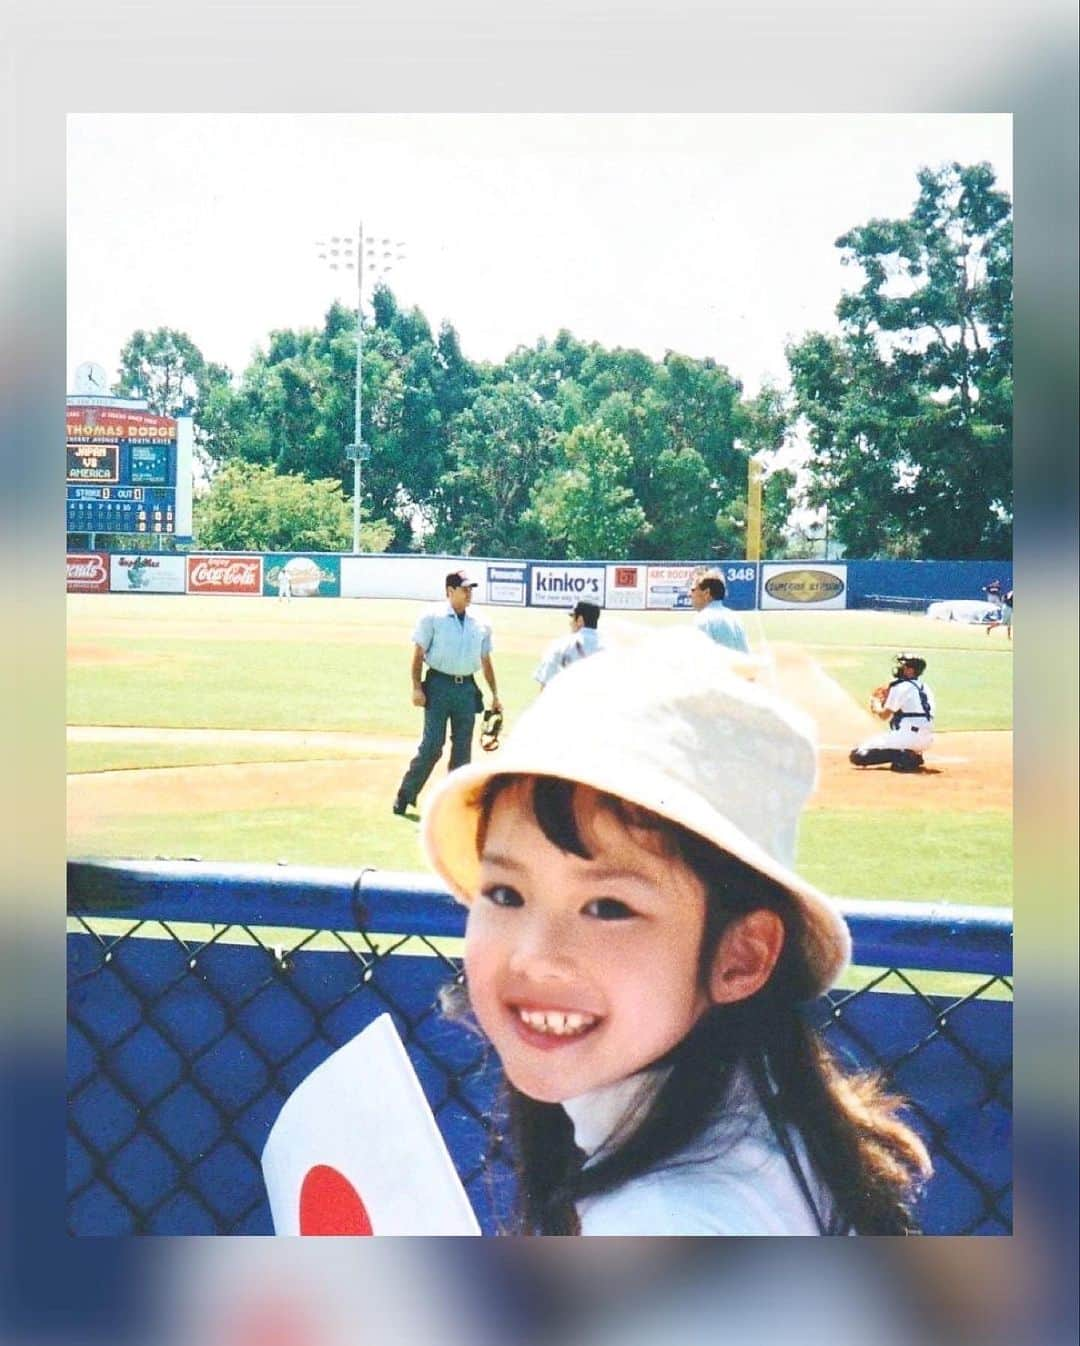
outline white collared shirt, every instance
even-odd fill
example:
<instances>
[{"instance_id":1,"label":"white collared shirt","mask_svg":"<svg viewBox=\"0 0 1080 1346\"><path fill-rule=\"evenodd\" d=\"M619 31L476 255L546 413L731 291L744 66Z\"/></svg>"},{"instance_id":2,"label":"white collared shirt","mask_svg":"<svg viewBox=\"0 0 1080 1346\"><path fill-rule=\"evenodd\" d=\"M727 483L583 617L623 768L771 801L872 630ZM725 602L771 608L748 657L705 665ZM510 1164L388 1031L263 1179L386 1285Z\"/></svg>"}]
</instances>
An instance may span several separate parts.
<instances>
[{"instance_id":1,"label":"white collared shirt","mask_svg":"<svg viewBox=\"0 0 1080 1346\"><path fill-rule=\"evenodd\" d=\"M582 1235L635 1236L724 1235L816 1235L821 1232L799 1184L747 1077L740 1071L733 1084L730 1105L684 1152L661 1168L632 1179L611 1191L583 1199L577 1206ZM665 1077L664 1072L647 1071L562 1103L574 1126L575 1141L591 1160L596 1158L609 1140L634 1129ZM823 1220L827 1221L832 1210L828 1194L813 1172L800 1137L790 1137Z\"/></svg>"},{"instance_id":2,"label":"white collared shirt","mask_svg":"<svg viewBox=\"0 0 1080 1346\"><path fill-rule=\"evenodd\" d=\"M605 646L596 628L583 627L569 636L554 641L548 646L534 675L534 680L545 686L562 669L579 660L602 650Z\"/></svg>"}]
</instances>

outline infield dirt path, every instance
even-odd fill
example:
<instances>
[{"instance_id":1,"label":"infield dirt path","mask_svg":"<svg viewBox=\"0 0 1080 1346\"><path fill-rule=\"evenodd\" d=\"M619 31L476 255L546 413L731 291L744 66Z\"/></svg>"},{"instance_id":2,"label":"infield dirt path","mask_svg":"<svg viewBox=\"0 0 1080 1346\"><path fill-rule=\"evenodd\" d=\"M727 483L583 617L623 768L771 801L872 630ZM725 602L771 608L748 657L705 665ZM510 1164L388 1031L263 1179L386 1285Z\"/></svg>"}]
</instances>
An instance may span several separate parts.
<instances>
[{"instance_id":1,"label":"infield dirt path","mask_svg":"<svg viewBox=\"0 0 1080 1346\"><path fill-rule=\"evenodd\" d=\"M114 816L166 812L203 812L219 809L354 805L374 794L388 797L415 746L415 739L324 732L72 726L67 730L70 742L178 743L222 746L267 745L310 750L312 760L120 770L75 774L68 778L69 821L74 829ZM901 808L955 810L1011 809L1012 803L1012 732L938 734L924 773L902 776L885 769L858 771L846 761L850 748L877 730L878 724L809 656L797 646L776 644L760 680L805 709L816 722L820 741L819 780L810 808ZM326 751L349 760L317 760Z\"/></svg>"}]
</instances>

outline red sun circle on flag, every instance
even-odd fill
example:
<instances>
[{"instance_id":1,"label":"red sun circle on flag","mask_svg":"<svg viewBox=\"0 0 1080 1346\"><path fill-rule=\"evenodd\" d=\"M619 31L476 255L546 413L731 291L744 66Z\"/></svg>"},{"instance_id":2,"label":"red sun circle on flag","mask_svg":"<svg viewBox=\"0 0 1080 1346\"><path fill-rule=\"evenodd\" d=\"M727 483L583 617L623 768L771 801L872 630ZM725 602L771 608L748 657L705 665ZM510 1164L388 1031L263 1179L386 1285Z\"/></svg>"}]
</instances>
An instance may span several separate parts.
<instances>
[{"instance_id":1,"label":"red sun circle on flag","mask_svg":"<svg viewBox=\"0 0 1080 1346\"><path fill-rule=\"evenodd\" d=\"M301 1185L299 1200L299 1231L302 1236L371 1236L374 1231L365 1205L354 1187L340 1171L328 1165L316 1165L307 1172Z\"/></svg>"}]
</instances>

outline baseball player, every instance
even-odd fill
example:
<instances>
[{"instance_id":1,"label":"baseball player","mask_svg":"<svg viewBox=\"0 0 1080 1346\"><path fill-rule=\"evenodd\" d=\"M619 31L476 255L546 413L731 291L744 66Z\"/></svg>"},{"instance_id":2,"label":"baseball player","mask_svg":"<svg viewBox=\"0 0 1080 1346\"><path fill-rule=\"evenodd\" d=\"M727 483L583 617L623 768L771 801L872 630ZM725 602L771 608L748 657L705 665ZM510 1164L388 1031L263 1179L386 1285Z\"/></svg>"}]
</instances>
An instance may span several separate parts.
<instances>
[{"instance_id":1,"label":"baseball player","mask_svg":"<svg viewBox=\"0 0 1080 1346\"><path fill-rule=\"evenodd\" d=\"M926 667L926 660L912 653L902 652L896 655L892 683L875 689L870 699L870 712L889 724L888 732L872 737L851 751L849 759L854 766L863 767L889 764L896 772L916 772L924 766L923 755L933 742L933 723L935 708L933 693L921 680Z\"/></svg>"},{"instance_id":2,"label":"baseball player","mask_svg":"<svg viewBox=\"0 0 1080 1346\"><path fill-rule=\"evenodd\" d=\"M604 648L603 642L597 629L601 610L598 605L581 599L569 612L570 635L555 641L548 647L534 675L542 690L561 669Z\"/></svg>"},{"instance_id":3,"label":"baseball player","mask_svg":"<svg viewBox=\"0 0 1080 1346\"><path fill-rule=\"evenodd\" d=\"M451 737L450 771L470 762L475 717L483 707L483 697L473 675L481 668L492 694L491 710L502 712L491 655L492 639L491 626L473 617L468 611L477 582L458 569L445 576L446 602L425 612L414 629L411 671L413 704L424 709L423 737L393 800L393 814L402 816L415 801L442 754L449 725Z\"/></svg>"},{"instance_id":4,"label":"baseball player","mask_svg":"<svg viewBox=\"0 0 1080 1346\"><path fill-rule=\"evenodd\" d=\"M998 617L987 624L986 629L987 635L999 626L1005 626L1008 638L1012 640L1013 590L1009 590L1001 595L1000 601L1001 605Z\"/></svg>"}]
</instances>

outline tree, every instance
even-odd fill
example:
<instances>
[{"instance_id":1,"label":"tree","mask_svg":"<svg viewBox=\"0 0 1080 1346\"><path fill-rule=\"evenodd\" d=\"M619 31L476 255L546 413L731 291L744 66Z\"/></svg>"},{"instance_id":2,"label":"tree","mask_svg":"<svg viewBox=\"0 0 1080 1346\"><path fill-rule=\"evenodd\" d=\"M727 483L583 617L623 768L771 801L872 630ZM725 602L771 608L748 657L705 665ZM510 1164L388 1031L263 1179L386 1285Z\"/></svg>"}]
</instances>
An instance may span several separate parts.
<instances>
[{"instance_id":1,"label":"tree","mask_svg":"<svg viewBox=\"0 0 1080 1346\"><path fill-rule=\"evenodd\" d=\"M632 451L633 464L628 483L642 507L650 528L635 541L634 550L638 555L669 558L706 556L723 543L717 532L717 519L745 494L746 457L737 446L742 387L727 369L710 359L697 360L669 351L661 364L653 366L653 379L634 401L634 414L619 427ZM639 366L624 360L622 369L632 377ZM600 414L609 425L612 402L610 398Z\"/></svg>"},{"instance_id":2,"label":"tree","mask_svg":"<svg viewBox=\"0 0 1080 1346\"><path fill-rule=\"evenodd\" d=\"M565 382L569 380L581 382L581 372L591 352L596 349L581 342L565 329L561 329L552 343L541 337L534 347L519 346L505 361L502 371L502 376L513 382L525 382L546 401L551 401Z\"/></svg>"},{"instance_id":3,"label":"tree","mask_svg":"<svg viewBox=\"0 0 1080 1346\"><path fill-rule=\"evenodd\" d=\"M633 461L625 440L600 424L579 426L561 439L562 462L543 476L533 492L530 512L551 539L565 543L567 556L572 559L624 556L632 539L646 530L646 516L626 482Z\"/></svg>"},{"instance_id":4,"label":"tree","mask_svg":"<svg viewBox=\"0 0 1080 1346\"><path fill-rule=\"evenodd\" d=\"M279 472L303 475L311 480L338 476L344 486L352 480L344 449L352 440L352 410L355 381L355 317L336 302L327 312L322 329L278 330L271 332L266 349L258 349L236 388L214 389L203 408L201 418L206 433L208 454L217 463L236 458L275 467Z\"/></svg>"},{"instance_id":5,"label":"tree","mask_svg":"<svg viewBox=\"0 0 1080 1346\"><path fill-rule=\"evenodd\" d=\"M532 489L542 472L555 460L557 434L554 423L554 407L526 382L502 380L479 387L471 405L454 418L451 427L451 464L443 474L434 496L435 527L431 539L432 548L469 554L514 556L545 549L543 535L537 535L535 520L525 517Z\"/></svg>"},{"instance_id":6,"label":"tree","mask_svg":"<svg viewBox=\"0 0 1080 1346\"><path fill-rule=\"evenodd\" d=\"M217 462L238 458L312 480L337 478L345 495L351 494L355 474L345 451L355 438L356 313L335 302L328 311L322 328L273 331L266 350L258 350L236 389L208 399L210 453ZM372 502L373 512L392 521L394 545L401 547L411 542L411 512L429 501L445 462L448 440L447 419L467 401L468 373L452 328L444 326L436 345L422 313L399 311L391 291L381 286L374 294L375 322L365 321L363 352L362 440L374 450L364 475L365 498Z\"/></svg>"},{"instance_id":7,"label":"tree","mask_svg":"<svg viewBox=\"0 0 1080 1346\"><path fill-rule=\"evenodd\" d=\"M797 479L795 472L787 468L775 468L764 477L762 493L762 557L783 557L786 553L789 523L796 494Z\"/></svg>"},{"instance_id":8,"label":"tree","mask_svg":"<svg viewBox=\"0 0 1080 1346\"><path fill-rule=\"evenodd\" d=\"M802 418L811 449L807 504L829 507L832 530L850 553L962 558L1000 556L1011 546L1012 342L1012 234L1010 202L987 165L920 170L919 196L908 219L874 220L850 230L836 241L844 263L862 268L863 282L839 301L840 337L811 333L787 350L797 411Z\"/></svg>"},{"instance_id":9,"label":"tree","mask_svg":"<svg viewBox=\"0 0 1080 1346\"><path fill-rule=\"evenodd\" d=\"M271 467L234 460L219 468L206 492L196 500L194 508L194 535L196 547L213 550L326 551L349 551L352 535L352 510L343 496L339 482L332 480L308 481L298 475L279 475ZM393 526L378 520L361 525L361 550L383 551L393 533Z\"/></svg>"},{"instance_id":10,"label":"tree","mask_svg":"<svg viewBox=\"0 0 1080 1346\"><path fill-rule=\"evenodd\" d=\"M553 557L583 548L594 554L606 535L619 552L670 558L704 556L717 551L745 493L746 451L782 439L782 405L773 398L744 399L739 381L715 362L670 353L659 363L638 351L583 343L567 332L514 351L501 365L469 362L449 322L435 334L422 311L401 309L388 286L376 287L363 332L362 441L372 449L363 474L365 502L393 531L387 545L398 550L414 547L465 554ZM355 438L356 312L335 302L319 328L274 330L235 383L178 332L136 333L125 349L129 389L153 393L158 405L195 407L197 443L204 449L208 476L230 462L261 466L280 477L339 483L342 499L350 500L355 473L345 451ZM605 497L617 513L609 531L592 516L596 497ZM634 520L638 530L627 540L626 527Z\"/></svg>"},{"instance_id":11,"label":"tree","mask_svg":"<svg viewBox=\"0 0 1080 1346\"><path fill-rule=\"evenodd\" d=\"M121 376L113 391L119 396L146 399L149 409L161 415L195 415L215 387L228 384L230 376L227 367L207 362L198 348L186 334L169 328L161 328L151 333L138 329L122 349L120 357Z\"/></svg>"}]
</instances>

